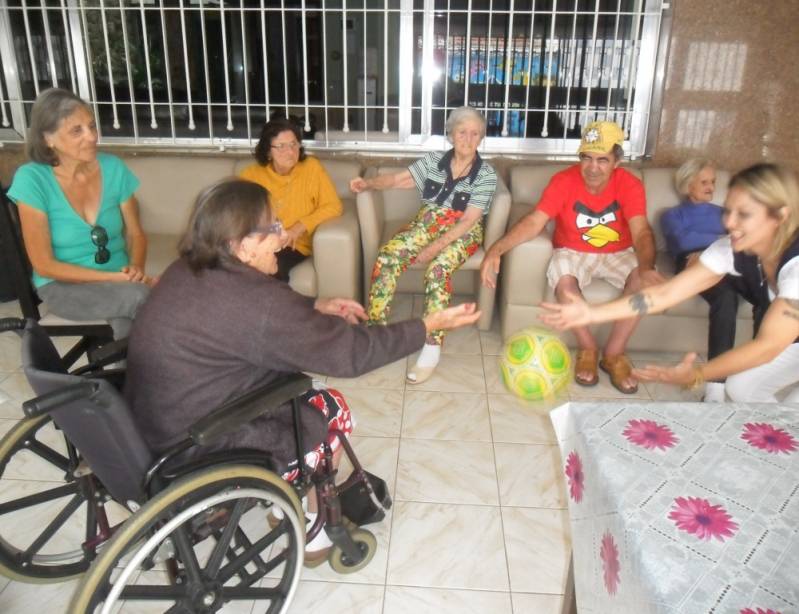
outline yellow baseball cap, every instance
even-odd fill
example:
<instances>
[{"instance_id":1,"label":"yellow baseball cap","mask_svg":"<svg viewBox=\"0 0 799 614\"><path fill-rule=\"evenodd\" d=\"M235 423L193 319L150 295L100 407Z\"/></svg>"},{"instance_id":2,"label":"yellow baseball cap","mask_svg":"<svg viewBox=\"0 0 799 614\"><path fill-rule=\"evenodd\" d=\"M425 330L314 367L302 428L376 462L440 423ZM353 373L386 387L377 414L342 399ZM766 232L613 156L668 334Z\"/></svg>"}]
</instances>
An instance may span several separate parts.
<instances>
[{"instance_id":1,"label":"yellow baseball cap","mask_svg":"<svg viewBox=\"0 0 799 614\"><path fill-rule=\"evenodd\" d=\"M606 121L595 121L588 125L585 129L583 133L578 153L594 153L605 154L611 152L615 144L623 147L624 137L624 133L620 126L614 122Z\"/></svg>"}]
</instances>

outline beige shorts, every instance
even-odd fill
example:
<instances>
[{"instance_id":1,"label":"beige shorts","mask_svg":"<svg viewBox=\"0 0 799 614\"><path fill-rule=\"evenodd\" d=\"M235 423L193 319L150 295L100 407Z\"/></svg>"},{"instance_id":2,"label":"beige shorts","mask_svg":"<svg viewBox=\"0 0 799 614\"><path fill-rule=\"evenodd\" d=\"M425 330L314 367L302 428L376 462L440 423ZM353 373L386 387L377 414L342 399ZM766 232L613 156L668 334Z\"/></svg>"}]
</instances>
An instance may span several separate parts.
<instances>
[{"instance_id":1,"label":"beige shorts","mask_svg":"<svg viewBox=\"0 0 799 614\"><path fill-rule=\"evenodd\" d=\"M562 276L569 275L575 277L581 289L589 285L594 276L605 280L618 289L623 289L630 273L639 265L633 248L605 254L600 254L581 252L565 248L557 248L553 252L547 271L548 284L554 289Z\"/></svg>"}]
</instances>

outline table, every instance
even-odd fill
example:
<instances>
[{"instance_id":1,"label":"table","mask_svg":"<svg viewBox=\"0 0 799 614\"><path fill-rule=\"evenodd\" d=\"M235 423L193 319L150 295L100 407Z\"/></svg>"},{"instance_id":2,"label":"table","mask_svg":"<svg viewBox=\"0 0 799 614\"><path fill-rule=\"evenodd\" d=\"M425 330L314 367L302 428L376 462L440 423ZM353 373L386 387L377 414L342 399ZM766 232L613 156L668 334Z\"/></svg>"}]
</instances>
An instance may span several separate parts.
<instances>
[{"instance_id":1,"label":"table","mask_svg":"<svg viewBox=\"0 0 799 614\"><path fill-rule=\"evenodd\" d=\"M799 613L799 405L715 403L620 402L566 403L550 413L560 446L569 501L572 536L574 581L578 611L582 613L617 613L676 612L691 614L708 612L746 614Z\"/></svg>"}]
</instances>

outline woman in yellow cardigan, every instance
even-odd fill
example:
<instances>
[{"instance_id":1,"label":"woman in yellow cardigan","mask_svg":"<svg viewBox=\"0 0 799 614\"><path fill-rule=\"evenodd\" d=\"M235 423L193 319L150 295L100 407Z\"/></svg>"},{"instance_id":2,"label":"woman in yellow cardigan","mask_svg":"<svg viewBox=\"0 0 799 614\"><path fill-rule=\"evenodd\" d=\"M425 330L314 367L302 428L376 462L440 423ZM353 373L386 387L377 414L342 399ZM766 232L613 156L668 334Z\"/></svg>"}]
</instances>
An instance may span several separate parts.
<instances>
[{"instance_id":1,"label":"woman in yellow cardigan","mask_svg":"<svg viewBox=\"0 0 799 614\"><path fill-rule=\"evenodd\" d=\"M301 143L301 133L299 127L287 119L280 118L269 121L264 126L254 152L257 163L247 167L240 174L241 178L260 184L269 191L271 203L278 219L285 230L282 248L278 253L278 270L274 277L288 282L290 270L312 254L312 235L317 226L327 220L341 215L343 208L330 177L317 159L306 155Z\"/></svg>"}]
</instances>

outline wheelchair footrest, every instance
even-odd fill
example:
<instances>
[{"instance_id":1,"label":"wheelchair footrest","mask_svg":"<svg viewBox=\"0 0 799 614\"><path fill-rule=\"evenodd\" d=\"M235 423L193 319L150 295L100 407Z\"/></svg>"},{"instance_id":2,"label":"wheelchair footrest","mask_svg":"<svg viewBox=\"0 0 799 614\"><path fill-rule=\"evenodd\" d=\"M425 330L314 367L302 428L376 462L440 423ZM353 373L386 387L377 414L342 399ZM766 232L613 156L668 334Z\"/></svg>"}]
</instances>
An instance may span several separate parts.
<instances>
[{"instance_id":1,"label":"wheelchair footrest","mask_svg":"<svg viewBox=\"0 0 799 614\"><path fill-rule=\"evenodd\" d=\"M364 471L374 493L373 497L364 480L359 480L347 488L339 492L342 514L359 526L382 521L385 517L385 511L391 508L392 501L385 481L371 473Z\"/></svg>"}]
</instances>

